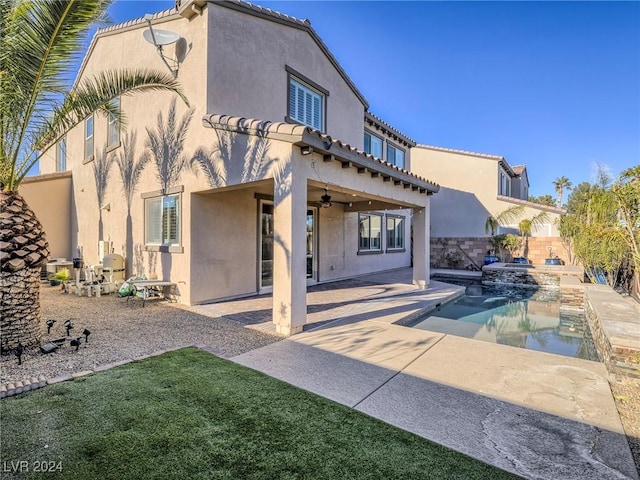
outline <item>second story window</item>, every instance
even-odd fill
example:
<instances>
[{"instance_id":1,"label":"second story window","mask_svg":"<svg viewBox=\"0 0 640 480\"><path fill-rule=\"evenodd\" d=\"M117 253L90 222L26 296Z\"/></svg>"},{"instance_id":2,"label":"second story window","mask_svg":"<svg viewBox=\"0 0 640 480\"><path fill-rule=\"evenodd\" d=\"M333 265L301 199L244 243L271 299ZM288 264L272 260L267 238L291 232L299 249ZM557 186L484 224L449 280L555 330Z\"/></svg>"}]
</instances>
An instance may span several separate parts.
<instances>
[{"instance_id":1,"label":"second story window","mask_svg":"<svg viewBox=\"0 0 640 480\"><path fill-rule=\"evenodd\" d=\"M66 137L63 137L57 145L56 150L56 172L62 172L66 171L66 154L67 150L66 141Z\"/></svg>"},{"instance_id":2,"label":"second story window","mask_svg":"<svg viewBox=\"0 0 640 480\"><path fill-rule=\"evenodd\" d=\"M85 124L85 128L84 157L85 161L89 161L93 159L94 153L94 119L93 114L86 119Z\"/></svg>"},{"instance_id":3,"label":"second story window","mask_svg":"<svg viewBox=\"0 0 640 480\"><path fill-rule=\"evenodd\" d=\"M500 169L499 174L500 178L499 189L499 195L507 196L511 195L510 187L511 185L510 178L504 170Z\"/></svg>"},{"instance_id":4,"label":"second story window","mask_svg":"<svg viewBox=\"0 0 640 480\"><path fill-rule=\"evenodd\" d=\"M108 147L113 147L118 145L120 141L120 123L115 115L110 114L108 124ZM116 107L120 112L120 100L121 99L117 98L111 101Z\"/></svg>"},{"instance_id":5,"label":"second story window","mask_svg":"<svg viewBox=\"0 0 640 480\"><path fill-rule=\"evenodd\" d=\"M324 132L324 113L325 95L321 92L313 88L292 76L289 76L289 94L288 115L290 119Z\"/></svg>"},{"instance_id":6,"label":"second story window","mask_svg":"<svg viewBox=\"0 0 640 480\"><path fill-rule=\"evenodd\" d=\"M382 158L382 152L383 144L382 139L366 131L365 130L364 137L364 152L370 154L377 158Z\"/></svg>"},{"instance_id":7,"label":"second story window","mask_svg":"<svg viewBox=\"0 0 640 480\"><path fill-rule=\"evenodd\" d=\"M387 148L387 156L386 161L401 168L405 167L404 151L388 143Z\"/></svg>"}]
</instances>

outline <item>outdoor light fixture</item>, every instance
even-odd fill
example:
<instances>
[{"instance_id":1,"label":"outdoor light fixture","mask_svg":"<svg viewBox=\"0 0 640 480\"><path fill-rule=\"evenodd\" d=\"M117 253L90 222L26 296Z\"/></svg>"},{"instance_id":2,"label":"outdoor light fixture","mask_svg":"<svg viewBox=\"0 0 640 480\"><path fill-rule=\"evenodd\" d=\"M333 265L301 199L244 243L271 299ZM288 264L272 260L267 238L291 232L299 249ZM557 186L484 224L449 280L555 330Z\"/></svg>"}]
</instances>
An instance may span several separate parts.
<instances>
[{"instance_id":1,"label":"outdoor light fixture","mask_svg":"<svg viewBox=\"0 0 640 480\"><path fill-rule=\"evenodd\" d=\"M74 328L74 326L71 320L69 319L64 322L64 327L65 327L67 332L67 336L70 336L70 330Z\"/></svg>"},{"instance_id":2,"label":"outdoor light fixture","mask_svg":"<svg viewBox=\"0 0 640 480\"><path fill-rule=\"evenodd\" d=\"M85 337L85 343L88 343L88 338L91 333L88 329L85 328L82 333Z\"/></svg>"},{"instance_id":3,"label":"outdoor light fixture","mask_svg":"<svg viewBox=\"0 0 640 480\"><path fill-rule=\"evenodd\" d=\"M51 319L46 321L47 329L47 334L50 334L51 330L51 329L56 322L56 320Z\"/></svg>"},{"instance_id":4,"label":"outdoor light fixture","mask_svg":"<svg viewBox=\"0 0 640 480\"><path fill-rule=\"evenodd\" d=\"M18 359L18 365L21 365L22 363L22 355L24 354L24 350L25 350L24 346L19 342L16 348L15 353Z\"/></svg>"},{"instance_id":5,"label":"outdoor light fixture","mask_svg":"<svg viewBox=\"0 0 640 480\"><path fill-rule=\"evenodd\" d=\"M75 351L78 351L81 343L81 337L77 337L75 340L71 340L70 342L70 346L76 346Z\"/></svg>"},{"instance_id":6,"label":"outdoor light fixture","mask_svg":"<svg viewBox=\"0 0 640 480\"><path fill-rule=\"evenodd\" d=\"M332 198L328 193L328 189L329 188L325 187L325 194L321 196L321 204L322 208L328 208L332 206L331 198Z\"/></svg>"},{"instance_id":7,"label":"outdoor light fixture","mask_svg":"<svg viewBox=\"0 0 640 480\"><path fill-rule=\"evenodd\" d=\"M309 155L313 153L313 148L310 146L303 146L299 149L301 149L301 154L304 155Z\"/></svg>"}]
</instances>

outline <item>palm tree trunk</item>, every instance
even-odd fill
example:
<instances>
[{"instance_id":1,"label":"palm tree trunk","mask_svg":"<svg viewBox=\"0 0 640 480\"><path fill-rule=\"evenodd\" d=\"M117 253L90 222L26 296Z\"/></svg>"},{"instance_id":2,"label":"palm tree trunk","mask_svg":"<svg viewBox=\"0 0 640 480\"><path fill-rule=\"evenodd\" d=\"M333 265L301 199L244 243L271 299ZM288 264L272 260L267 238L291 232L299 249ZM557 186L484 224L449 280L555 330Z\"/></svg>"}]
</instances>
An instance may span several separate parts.
<instances>
[{"instance_id":1,"label":"palm tree trunk","mask_svg":"<svg viewBox=\"0 0 640 480\"><path fill-rule=\"evenodd\" d=\"M0 289L0 326L1 342L4 348L15 348L20 342L25 348L39 344L41 336L39 292L40 284L39 277L41 267L45 265L49 256L49 246L42 226L33 212L18 192L0 192L0 260L1 266Z\"/></svg>"},{"instance_id":2,"label":"palm tree trunk","mask_svg":"<svg viewBox=\"0 0 640 480\"><path fill-rule=\"evenodd\" d=\"M0 322L0 330L2 334L2 344L5 349L15 349L20 342L24 347L39 346L41 338L39 293L40 289L40 269L26 268L13 273L3 271L0 286L0 300L2 312Z\"/></svg>"}]
</instances>

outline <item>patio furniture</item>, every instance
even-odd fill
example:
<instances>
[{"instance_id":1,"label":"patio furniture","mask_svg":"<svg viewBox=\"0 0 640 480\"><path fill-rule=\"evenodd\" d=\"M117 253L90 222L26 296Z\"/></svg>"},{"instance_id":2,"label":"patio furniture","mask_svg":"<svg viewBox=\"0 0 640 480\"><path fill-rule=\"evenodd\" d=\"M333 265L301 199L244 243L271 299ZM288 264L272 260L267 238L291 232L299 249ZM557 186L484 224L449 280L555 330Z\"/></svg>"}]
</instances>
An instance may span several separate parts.
<instances>
[{"instance_id":1,"label":"patio furniture","mask_svg":"<svg viewBox=\"0 0 640 480\"><path fill-rule=\"evenodd\" d=\"M156 280L134 280L128 282L133 288L133 294L127 297L127 302L132 297L137 297L143 299L143 307L144 307L148 299L157 298L163 298L171 301L175 301L174 297L174 291L177 286L177 284L173 282Z\"/></svg>"}]
</instances>

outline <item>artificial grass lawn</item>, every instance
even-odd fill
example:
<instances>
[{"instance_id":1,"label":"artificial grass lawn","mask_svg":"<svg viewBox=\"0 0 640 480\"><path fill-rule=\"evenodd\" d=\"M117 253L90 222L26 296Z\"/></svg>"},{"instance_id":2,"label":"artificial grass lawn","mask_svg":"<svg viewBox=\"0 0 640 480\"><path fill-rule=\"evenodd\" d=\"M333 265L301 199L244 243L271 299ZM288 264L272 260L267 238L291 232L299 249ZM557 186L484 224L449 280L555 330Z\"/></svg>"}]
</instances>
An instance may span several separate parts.
<instances>
[{"instance_id":1,"label":"artificial grass lawn","mask_svg":"<svg viewBox=\"0 0 640 480\"><path fill-rule=\"evenodd\" d=\"M18 478L111 479L371 479L462 478L516 478L508 473L389 425L346 407L194 348L187 348L72 381L57 384L0 402L1 423L0 478L12 478L11 468L19 461L26 461L29 472L23 472ZM34 473L35 462L62 462L62 472Z\"/></svg>"}]
</instances>

